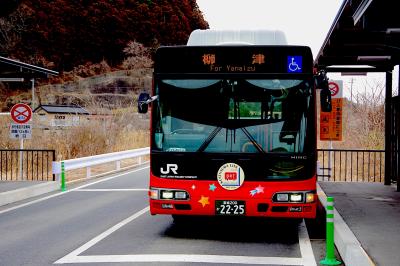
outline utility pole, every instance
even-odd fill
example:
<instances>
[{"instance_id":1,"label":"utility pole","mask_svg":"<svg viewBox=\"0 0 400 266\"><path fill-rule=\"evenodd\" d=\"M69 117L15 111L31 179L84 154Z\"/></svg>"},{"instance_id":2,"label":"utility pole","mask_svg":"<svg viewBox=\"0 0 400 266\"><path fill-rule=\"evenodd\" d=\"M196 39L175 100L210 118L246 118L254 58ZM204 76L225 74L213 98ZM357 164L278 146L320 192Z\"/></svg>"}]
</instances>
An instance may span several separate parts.
<instances>
[{"instance_id":1,"label":"utility pole","mask_svg":"<svg viewBox=\"0 0 400 266\"><path fill-rule=\"evenodd\" d=\"M351 78L350 85L350 92L351 96L350 94L350 101L352 105L352 99L353 95L352 92L353 86L354 78Z\"/></svg>"},{"instance_id":2,"label":"utility pole","mask_svg":"<svg viewBox=\"0 0 400 266\"><path fill-rule=\"evenodd\" d=\"M35 79L33 78L30 80L32 84L31 88L32 90L32 102L31 107L33 111L35 108Z\"/></svg>"}]
</instances>

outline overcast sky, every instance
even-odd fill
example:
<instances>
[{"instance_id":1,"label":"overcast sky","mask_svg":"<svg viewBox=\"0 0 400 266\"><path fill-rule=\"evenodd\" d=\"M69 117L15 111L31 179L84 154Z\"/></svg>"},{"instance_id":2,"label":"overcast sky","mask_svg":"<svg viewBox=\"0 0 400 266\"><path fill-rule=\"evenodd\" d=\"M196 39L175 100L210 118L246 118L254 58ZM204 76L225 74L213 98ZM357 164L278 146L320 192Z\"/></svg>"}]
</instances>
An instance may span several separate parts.
<instances>
[{"instance_id":1,"label":"overcast sky","mask_svg":"<svg viewBox=\"0 0 400 266\"><path fill-rule=\"evenodd\" d=\"M316 57L342 4L343 0L197 0L197 3L205 18L208 22L211 29L262 29L281 30L285 32L289 44L310 46L312 50L314 58ZM338 74L328 74L331 80L336 79L340 79L344 80L344 96L350 98L350 88L352 86L355 94L357 91L364 92L366 87L380 85L384 84L384 74L370 74L366 77L343 77ZM396 67L393 83L394 86L393 91L397 92L398 80Z\"/></svg>"},{"instance_id":2,"label":"overcast sky","mask_svg":"<svg viewBox=\"0 0 400 266\"><path fill-rule=\"evenodd\" d=\"M211 29L262 29L281 30L285 32L289 44L310 46L315 59L323 42L342 3L342 0L240 0L197 0L198 5L209 24Z\"/></svg>"}]
</instances>

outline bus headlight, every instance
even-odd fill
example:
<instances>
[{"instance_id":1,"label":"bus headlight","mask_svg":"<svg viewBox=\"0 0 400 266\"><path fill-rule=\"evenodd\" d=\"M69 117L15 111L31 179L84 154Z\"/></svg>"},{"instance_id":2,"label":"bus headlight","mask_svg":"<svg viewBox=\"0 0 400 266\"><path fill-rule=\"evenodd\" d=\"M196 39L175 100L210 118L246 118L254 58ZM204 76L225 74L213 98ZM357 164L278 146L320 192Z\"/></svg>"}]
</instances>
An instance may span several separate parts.
<instances>
[{"instance_id":1,"label":"bus headlight","mask_svg":"<svg viewBox=\"0 0 400 266\"><path fill-rule=\"evenodd\" d=\"M311 203L315 202L315 196L316 191L295 191L291 192L290 191L286 192L279 192L275 193L272 199L273 202L282 203L288 202L295 203Z\"/></svg>"},{"instance_id":2,"label":"bus headlight","mask_svg":"<svg viewBox=\"0 0 400 266\"><path fill-rule=\"evenodd\" d=\"M276 194L276 200L279 202L288 202L289 198L289 195L286 193L280 193Z\"/></svg>"},{"instance_id":3,"label":"bus headlight","mask_svg":"<svg viewBox=\"0 0 400 266\"><path fill-rule=\"evenodd\" d=\"M175 199L183 200L188 198L187 195L188 194L184 191L175 191Z\"/></svg>"},{"instance_id":4,"label":"bus headlight","mask_svg":"<svg viewBox=\"0 0 400 266\"><path fill-rule=\"evenodd\" d=\"M161 191L160 198L163 199L173 199L174 197L174 192L172 191Z\"/></svg>"},{"instance_id":5,"label":"bus headlight","mask_svg":"<svg viewBox=\"0 0 400 266\"><path fill-rule=\"evenodd\" d=\"M188 200L189 198L189 193L183 190L168 189L150 188L149 193L150 199L159 200Z\"/></svg>"},{"instance_id":6,"label":"bus headlight","mask_svg":"<svg viewBox=\"0 0 400 266\"><path fill-rule=\"evenodd\" d=\"M303 201L303 197L301 196L304 194L297 193L295 194L290 194L290 202L301 202Z\"/></svg>"}]
</instances>

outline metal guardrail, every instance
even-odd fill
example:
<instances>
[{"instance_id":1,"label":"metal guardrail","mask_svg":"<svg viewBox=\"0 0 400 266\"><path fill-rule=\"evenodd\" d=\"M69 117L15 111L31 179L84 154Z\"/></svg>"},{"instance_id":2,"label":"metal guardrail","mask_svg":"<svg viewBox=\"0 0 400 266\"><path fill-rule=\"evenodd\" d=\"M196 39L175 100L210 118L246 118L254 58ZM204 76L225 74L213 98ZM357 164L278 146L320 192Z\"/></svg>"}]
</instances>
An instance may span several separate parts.
<instances>
[{"instance_id":1,"label":"metal guardrail","mask_svg":"<svg viewBox=\"0 0 400 266\"><path fill-rule=\"evenodd\" d=\"M73 159L68 160L64 160L64 166L65 172L78 169L86 168L86 178L91 178L91 167L107 163L116 162L116 171L121 169L121 160L133 158L138 158L138 164L142 164L142 157L150 154L150 147L145 147L147 148L143 148L118 152L104 154L92 156ZM53 172L57 177L58 181L61 173L61 161L59 162L53 162Z\"/></svg>"},{"instance_id":2,"label":"metal guardrail","mask_svg":"<svg viewBox=\"0 0 400 266\"><path fill-rule=\"evenodd\" d=\"M385 174L385 150L354 150L346 149L348 150L332 149L317 149L319 165L317 175L319 180L326 181L367 182L383 182Z\"/></svg>"},{"instance_id":3,"label":"metal guardrail","mask_svg":"<svg viewBox=\"0 0 400 266\"><path fill-rule=\"evenodd\" d=\"M320 180L329 181L346 181L383 182L385 174L385 155L384 150L360 150L318 149L319 170L317 174ZM37 180L42 181L55 180L61 173L61 162L55 162L55 150L39 150L33 149L27 150L12 149L10 150L0 150L0 180L4 181L19 180ZM86 168L86 178L91 177L91 167L98 165L115 162L115 171L121 169L121 161L127 159L134 158L138 158L137 164L142 164L142 157L150 154L150 147L92 156L68 160L63 161L65 171Z\"/></svg>"},{"instance_id":4,"label":"metal guardrail","mask_svg":"<svg viewBox=\"0 0 400 266\"><path fill-rule=\"evenodd\" d=\"M345 181L383 182L384 176L384 150L355 150L323 149L318 149L319 170L317 174L320 180L329 181ZM116 163L115 171L121 169L121 160L138 157L138 164L142 164L141 157L150 155L150 147L111 153L68 160L63 161L65 171L86 168L86 178L91 177L91 167L102 164L114 162ZM53 162L53 173L59 177L61 173L61 162Z\"/></svg>"},{"instance_id":5,"label":"metal guardrail","mask_svg":"<svg viewBox=\"0 0 400 266\"><path fill-rule=\"evenodd\" d=\"M55 150L22 149L0 149L0 180L5 181L46 181L55 180L55 176L52 169L52 163L55 159Z\"/></svg>"}]
</instances>

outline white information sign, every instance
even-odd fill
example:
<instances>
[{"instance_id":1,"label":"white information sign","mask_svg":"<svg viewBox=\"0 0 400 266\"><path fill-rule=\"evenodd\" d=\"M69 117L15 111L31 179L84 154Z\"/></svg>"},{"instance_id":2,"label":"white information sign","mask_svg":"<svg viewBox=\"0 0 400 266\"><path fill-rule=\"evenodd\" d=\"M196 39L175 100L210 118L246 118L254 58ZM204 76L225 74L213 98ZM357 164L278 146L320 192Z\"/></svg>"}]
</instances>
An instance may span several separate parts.
<instances>
[{"instance_id":1,"label":"white information sign","mask_svg":"<svg viewBox=\"0 0 400 266\"><path fill-rule=\"evenodd\" d=\"M30 124L23 124L11 123L10 128L10 138L15 139L31 139L32 137L32 125Z\"/></svg>"},{"instance_id":2,"label":"white information sign","mask_svg":"<svg viewBox=\"0 0 400 266\"><path fill-rule=\"evenodd\" d=\"M72 116L60 115L56 115L53 117L55 118L50 120L50 125L53 127L61 127L78 126L79 124L79 116Z\"/></svg>"}]
</instances>

